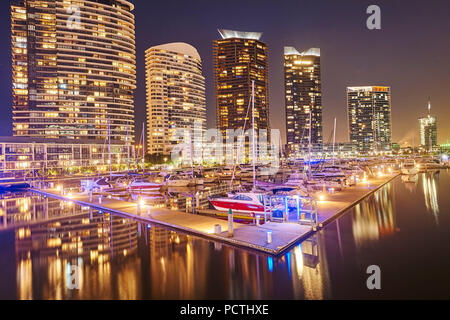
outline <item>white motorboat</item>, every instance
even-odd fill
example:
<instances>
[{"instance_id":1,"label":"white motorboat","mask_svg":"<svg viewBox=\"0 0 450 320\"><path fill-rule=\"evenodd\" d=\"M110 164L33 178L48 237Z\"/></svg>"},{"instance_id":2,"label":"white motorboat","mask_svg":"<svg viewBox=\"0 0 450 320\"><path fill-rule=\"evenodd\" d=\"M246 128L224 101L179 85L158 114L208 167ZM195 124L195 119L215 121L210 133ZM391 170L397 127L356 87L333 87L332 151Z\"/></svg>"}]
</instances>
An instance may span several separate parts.
<instances>
[{"instance_id":1,"label":"white motorboat","mask_svg":"<svg viewBox=\"0 0 450 320\"><path fill-rule=\"evenodd\" d=\"M147 190L158 190L162 187L162 183L153 182L142 178L135 178L129 185L129 189L134 190L132 191Z\"/></svg>"},{"instance_id":2,"label":"white motorboat","mask_svg":"<svg viewBox=\"0 0 450 320\"><path fill-rule=\"evenodd\" d=\"M183 187L192 186L198 184L203 184L203 180L199 179L200 178L195 178L190 175L184 174L179 174L175 175L171 175L167 178L166 183L167 186L172 187Z\"/></svg>"},{"instance_id":3,"label":"white motorboat","mask_svg":"<svg viewBox=\"0 0 450 320\"><path fill-rule=\"evenodd\" d=\"M418 168L414 159L407 159L402 163L401 170L402 174L409 175L414 175L418 173L419 172Z\"/></svg>"},{"instance_id":4,"label":"white motorboat","mask_svg":"<svg viewBox=\"0 0 450 320\"><path fill-rule=\"evenodd\" d=\"M295 172L291 174L288 179L284 184L286 186L292 186L296 187L304 185L304 174L300 172Z\"/></svg>"}]
</instances>

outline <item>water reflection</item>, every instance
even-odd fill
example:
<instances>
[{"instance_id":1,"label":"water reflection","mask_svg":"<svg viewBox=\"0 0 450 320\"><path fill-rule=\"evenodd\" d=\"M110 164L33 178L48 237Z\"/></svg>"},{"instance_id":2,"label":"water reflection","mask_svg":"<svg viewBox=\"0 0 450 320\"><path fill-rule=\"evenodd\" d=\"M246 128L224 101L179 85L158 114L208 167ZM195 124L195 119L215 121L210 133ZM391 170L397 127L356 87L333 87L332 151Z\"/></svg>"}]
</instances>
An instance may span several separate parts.
<instances>
[{"instance_id":1,"label":"water reflection","mask_svg":"<svg viewBox=\"0 0 450 320\"><path fill-rule=\"evenodd\" d=\"M91 213L87 212L68 217L63 217L44 223L36 223L24 228L20 227L14 230L15 240L17 291L17 298L22 299L37 298L41 299L94 298L113 298L112 292L111 269L110 260L123 261L124 267L117 273L117 277L123 277L128 280L118 282L117 293L119 298L137 298L135 285L139 282L136 276L126 268L126 257L134 254L137 249L137 222L97 212ZM79 275L79 290L69 290L68 277L71 265L79 266L82 271ZM39 288L33 288L37 283Z\"/></svg>"},{"instance_id":2,"label":"water reflection","mask_svg":"<svg viewBox=\"0 0 450 320\"><path fill-rule=\"evenodd\" d=\"M402 175L401 177L402 183L403 181L406 188L407 188L409 192L413 193L416 191L418 180L418 174L414 174L416 175Z\"/></svg>"},{"instance_id":3,"label":"water reflection","mask_svg":"<svg viewBox=\"0 0 450 320\"><path fill-rule=\"evenodd\" d=\"M364 201L357 204L354 208L354 213L352 216L352 228L355 244L357 248L362 248L367 244L376 241L385 236L392 235L395 231L394 207L393 186L392 184L387 184Z\"/></svg>"},{"instance_id":4,"label":"water reflection","mask_svg":"<svg viewBox=\"0 0 450 320\"><path fill-rule=\"evenodd\" d=\"M288 299L370 298L365 285L365 267L369 264L380 264L388 278L390 268L394 271L389 283L397 287L398 264L405 260L411 266L410 260L395 259L404 252L409 255L410 237L426 229L430 211L436 217L439 212L438 191L443 182L448 184L450 175L440 177L430 174L421 174L413 198L406 188L416 184L398 179L380 189L340 218L306 240L296 245L281 257L273 257L209 241L181 233L92 210L69 203L28 194L9 195L0 200L3 231L0 231L0 260L7 263L2 268L0 297L24 299ZM68 274L74 265L81 267L79 290L70 290ZM179 193L174 199L181 199L176 205L184 206L186 202ZM441 226L450 224L441 211ZM414 254L427 254L428 250L416 250ZM441 257L437 268L447 261ZM426 258L428 268L432 259ZM433 229L429 234L437 233Z\"/></svg>"},{"instance_id":5,"label":"water reflection","mask_svg":"<svg viewBox=\"0 0 450 320\"><path fill-rule=\"evenodd\" d=\"M35 220L26 227L20 222L24 219L17 219L19 226L13 229L11 236L14 244L16 288L3 288L10 298L27 299L132 299L155 298L194 299L215 298L246 299L265 299L281 297L319 299L330 296L324 290L328 278L325 251L319 247L323 239L317 235L296 246L282 257L276 258L234 248L227 245L214 243L188 235L108 214L95 211L84 212L82 208L72 203L70 210L75 209L73 216L50 214L52 218L47 221ZM53 203L53 200L30 196L29 211L22 213L26 216L34 205L37 216L43 215L44 206L39 205L43 201ZM80 266L78 290L69 289L71 266ZM67 204L58 203L54 208L69 208Z\"/></svg>"},{"instance_id":6,"label":"water reflection","mask_svg":"<svg viewBox=\"0 0 450 320\"><path fill-rule=\"evenodd\" d=\"M434 217L436 225L438 225L439 221L438 217L439 211L438 196L437 185L439 182L439 172L437 173L422 173L422 187L424 195L427 211L432 213Z\"/></svg>"}]
</instances>

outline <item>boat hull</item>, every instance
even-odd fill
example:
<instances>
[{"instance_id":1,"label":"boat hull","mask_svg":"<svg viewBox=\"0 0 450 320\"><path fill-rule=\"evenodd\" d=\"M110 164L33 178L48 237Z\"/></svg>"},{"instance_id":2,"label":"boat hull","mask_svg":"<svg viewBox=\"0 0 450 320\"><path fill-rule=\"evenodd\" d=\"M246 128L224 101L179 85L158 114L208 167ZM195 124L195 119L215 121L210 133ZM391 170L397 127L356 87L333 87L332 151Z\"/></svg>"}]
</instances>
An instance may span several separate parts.
<instances>
[{"instance_id":1,"label":"boat hull","mask_svg":"<svg viewBox=\"0 0 450 320\"><path fill-rule=\"evenodd\" d=\"M402 174L407 175L414 175L418 173L420 171L416 168L412 168L406 169L407 168L402 168L401 170Z\"/></svg>"},{"instance_id":2,"label":"boat hull","mask_svg":"<svg viewBox=\"0 0 450 320\"><path fill-rule=\"evenodd\" d=\"M156 190L160 189L162 185L158 184L143 184L141 185L134 185L130 186L130 189L133 190Z\"/></svg>"},{"instance_id":3,"label":"boat hull","mask_svg":"<svg viewBox=\"0 0 450 320\"><path fill-rule=\"evenodd\" d=\"M259 204L248 203L238 202L229 201L217 199L215 200L210 200L210 202L214 207L216 210L223 211L229 211L230 208L233 212L250 213L264 213L264 206Z\"/></svg>"},{"instance_id":4,"label":"boat hull","mask_svg":"<svg viewBox=\"0 0 450 320\"><path fill-rule=\"evenodd\" d=\"M174 180L170 181L167 181L167 186L172 187L185 187L190 185L190 181L188 180Z\"/></svg>"}]
</instances>

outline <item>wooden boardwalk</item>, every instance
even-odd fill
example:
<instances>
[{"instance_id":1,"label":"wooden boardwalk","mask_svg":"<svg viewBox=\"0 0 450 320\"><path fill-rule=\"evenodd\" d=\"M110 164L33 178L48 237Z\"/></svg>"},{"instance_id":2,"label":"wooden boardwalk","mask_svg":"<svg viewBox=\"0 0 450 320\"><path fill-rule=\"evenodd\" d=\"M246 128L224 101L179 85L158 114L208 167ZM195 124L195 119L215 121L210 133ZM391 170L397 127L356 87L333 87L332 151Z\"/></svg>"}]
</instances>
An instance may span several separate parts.
<instances>
[{"instance_id":1,"label":"wooden boardwalk","mask_svg":"<svg viewBox=\"0 0 450 320\"><path fill-rule=\"evenodd\" d=\"M89 206L95 209L108 212L148 223L157 225L199 236L204 238L275 255L281 254L297 242L311 235L314 231L310 225L301 225L297 223L286 223L268 222L260 226L244 224L234 222L233 238L228 236L228 221L211 216L207 216L162 208L151 208L147 206L138 210L138 205L133 202L129 202L103 197L99 202L99 196L92 196L92 201L89 200L89 196L85 194L68 197L63 195L55 189L31 189L35 192L66 201L71 201L83 206ZM370 184L361 184L347 188L335 194L327 194L325 201L318 201L319 226L327 224L359 202L395 178L399 174L394 174L380 178L371 179ZM267 231L272 231L272 243L267 243ZM218 234L214 233L215 225L220 225L222 233Z\"/></svg>"},{"instance_id":2,"label":"wooden boardwalk","mask_svg":"<svg viewBox=\"0 0 450 320\"><path fill-rule=\"evenodd\" d=\"M273 255L278 255L287 249L293 244L299 240L309 236L313 231L311 226L301 225L294 223L281 223L269 222L260 226L244 224L234 222L233 237L228 237L228 222L225 220L189 213L162 208L151 208L146 206L139 211L136 203L123 201L102 197L101 203L98 196L92 196L92 201L89 201L89 195L74 195L70 197L61 195L61 193L54 189L44 189L46 190L33 189L34 192L66 201L71 201L83 206L89 206L95 209L130 218L152 224L163 226L213 240L222 242L237 246L264 252ZM214 228L217 224L221 226L222 233L218 234L214 234ZM272 231L272 243L267 243L267 231Z\"/></svg>"}]
</instances>

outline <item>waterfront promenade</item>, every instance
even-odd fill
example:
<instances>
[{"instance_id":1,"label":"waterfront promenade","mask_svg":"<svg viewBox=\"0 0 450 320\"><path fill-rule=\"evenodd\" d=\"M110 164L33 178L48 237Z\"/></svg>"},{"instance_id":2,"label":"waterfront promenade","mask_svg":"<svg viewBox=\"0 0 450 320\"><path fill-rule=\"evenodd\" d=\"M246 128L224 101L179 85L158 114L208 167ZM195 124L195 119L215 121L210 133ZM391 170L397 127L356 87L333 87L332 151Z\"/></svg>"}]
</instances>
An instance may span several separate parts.
<instances>
[{"instance_id":1,"label":"waterfront promenade","mask_svg":"<svg viewBox=\"0 0 450 320\"><path fill-rule=\"evenodd\" d=\"M66 201L72 201L80 205L141 221L146 223L153 224L184 232L212 240L253 250L273 255L281 254L296 242L307 237L315 231L312 226L295 223L286 223L268 222L260 226L244 224L234 222L233 237L228 236L228 222L224 220L213 217L162 208L152 208L148 206L140 206L136 203L102 197L101 202L98 195L92 196L91 202L88 194L81 194L68 196L55 189L31 189L35 192ZM318 203L319 222L321 226L331 221L373 192L397 176L399 174L393 174L387 176L371 179L369 183L362 183L345 189L334 194L327 194L326 199ZM267 242L267 231L272 231L272 243ZM221 231L218 235L214 233L215 225L220 225Z\"/></svg>"}]
</instances>

